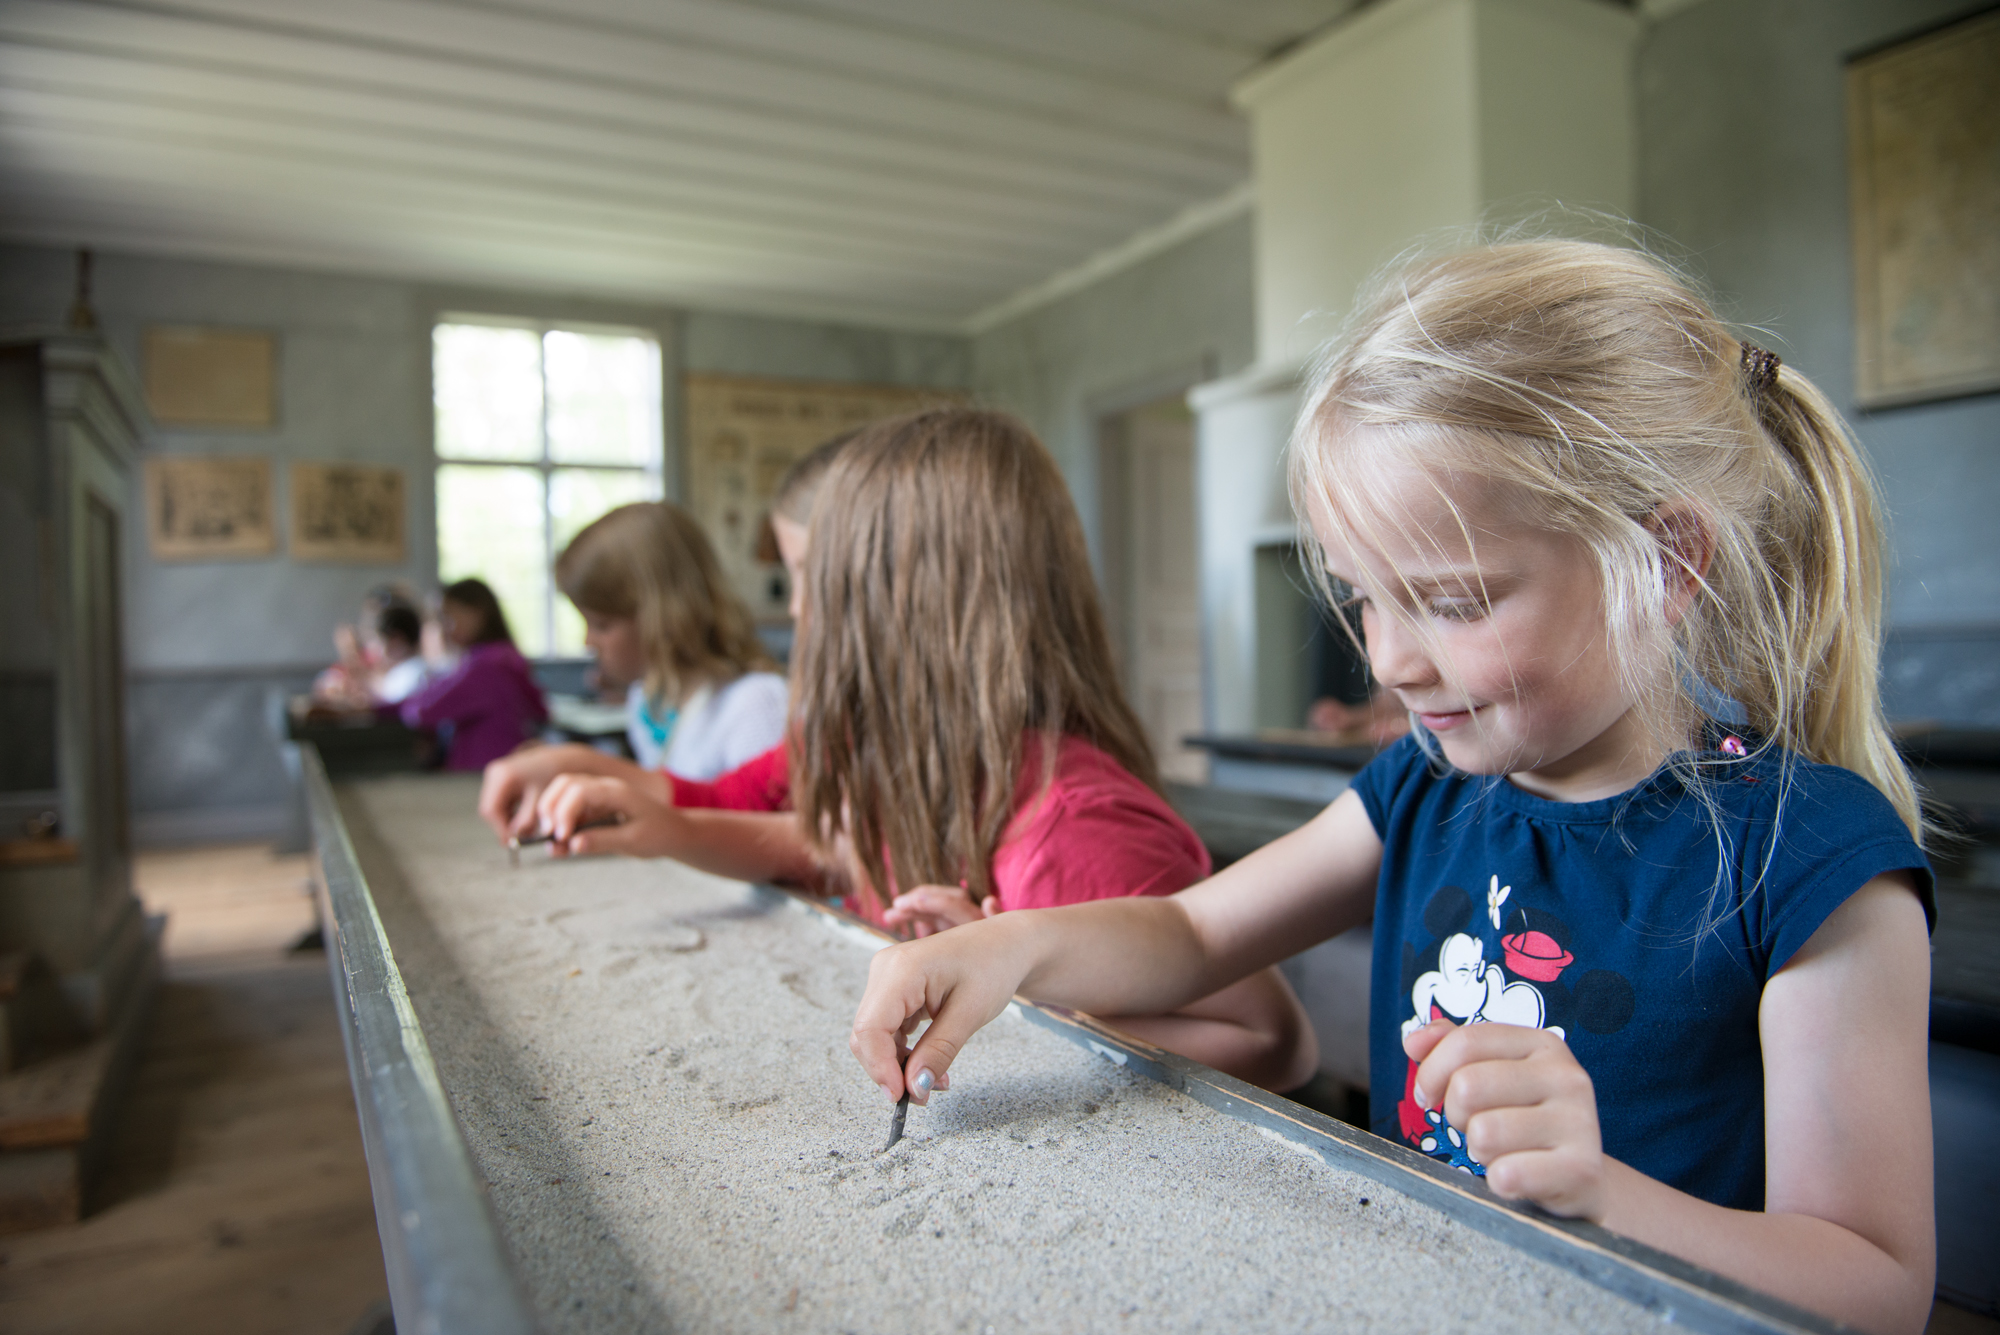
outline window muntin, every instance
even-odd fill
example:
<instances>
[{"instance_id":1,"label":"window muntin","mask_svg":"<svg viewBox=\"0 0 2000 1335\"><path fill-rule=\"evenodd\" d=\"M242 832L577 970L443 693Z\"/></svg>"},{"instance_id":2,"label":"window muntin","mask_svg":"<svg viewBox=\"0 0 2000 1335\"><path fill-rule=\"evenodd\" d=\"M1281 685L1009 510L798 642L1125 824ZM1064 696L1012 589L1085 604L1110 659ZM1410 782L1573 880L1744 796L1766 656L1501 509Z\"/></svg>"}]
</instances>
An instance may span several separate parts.
<instances>
[{"instance_id":1,"label":"window muntin","mask_svg":"<svg viewBox=\"0 0 2000 1335\"><path fill-rule=\"evenodd\" d=\"M583 653L582 620L553 587L552 559L581 528L615 505L663 496L660 350L656 338L636 332L450 319L435 325L433 336L438 562L441 581L477 575L495 588L522 652L532 657Z\"/></svg>"}]
</instances>

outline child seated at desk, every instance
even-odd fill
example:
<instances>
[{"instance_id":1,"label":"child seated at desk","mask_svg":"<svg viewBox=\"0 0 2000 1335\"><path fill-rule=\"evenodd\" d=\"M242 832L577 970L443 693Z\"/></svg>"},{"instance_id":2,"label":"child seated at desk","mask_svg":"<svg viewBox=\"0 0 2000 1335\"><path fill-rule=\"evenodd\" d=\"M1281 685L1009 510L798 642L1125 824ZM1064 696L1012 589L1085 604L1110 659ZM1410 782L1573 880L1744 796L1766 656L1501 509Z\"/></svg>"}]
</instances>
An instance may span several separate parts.
<instances>
[{"instance_id":1,"label":"child seated at desk","mask_svg":"<svg viewBox=\"0 0 2000 1335\"><path fill-rule=\"evenodd\" d=\"M1170 895L1208 873L1208 853L1164 798L1151 748L1120 687L1078 517L1054 460L1023 424L1005 414L943 408L870 425L838 451L811 512L801 580L795 588L797 705L788 756L770 788L777 811L684 810L665 804L658 786L580 772L556 776L525 813L526 785L506 782L511 764L489 771L484 812L500 834L536 822L551 832L557 856L604 852L673 857L717 874L835 890L863 919L925 935L1013 910L1106 897ZM1296 1087L1312 1074L1317 1051L1302 1009L1274 968L1164 1014L1123 1015L1115 1024L1160 1045L1275 1089ZM624 822L615 828L581 828L607 816ZM778 767L783 750L752 764Z\"/></svg>"},{"instance_id":2,"label":"child seated at desk","mask_svg":"<svg viewBox=\"0 0 2000 1335\"><path fill-rule=\"evenodd\" d=\"M1167 1008L1372 918L1371 1116L1376 1133L1553 1213L1584 1219L1857 1328L1923 1330L1934 1282L1933 1166L1926 1072L1932 891L1919 801L1879 707L1882 537L1866 462L1824 395L1771 353L1737 339L1690 288L1643 255L1582 242L1550 240L1418 258L1388 275L1319 364L1291 443L1291 493L1320 587L1357 627L1374 673L1417 723L1315 820L1181 894L1010 914L876 955L852 1046L887 1097L923 1102L973 1035L1018 993L1090 1011Z\"/></svg>"},{"instance_id":3,"label":"child seated at desk","mask_svg":"<svg viewBox=\"0 0 2000 1335\"><path fill-rule=\"evenodd\" d=\"M571 541L555 565L556 584L584 617L587 642L604 676L627 684L628 738L639 767L709 780L777 744L783 735L788 700L785 679L772 670L747 607L728 584L715 553L696 521L679 507L664 501L621 506L596 519Z\"/></svg>"},{"instance_id":4,"label":"child seated at desk","mask_svg":"<svg viewBox=\"0 0 2000 1335\"><path fill-rule=\"evenodd\" d=\"M373 591L364 602L361 619L356 626L340 625L333 631L338 660L315 680L312 695L316 707L337 711L364 711L386 704L398 704L422 685L430 670L422 655L423 623L413 604L396 589L384 588Z\"/></svg>"},{"instance_id":5,"label":"child seated at desk","mask_svg":"<svg viewBox=\"0 0 2000 1335\"><path fill-rule=\"evenodd\" d=\"M544 698L528 664L515 647L503 610L490 587L474 577L453 583L443 591L438 618L445 642L461 653L456 667L390 709L409 727L437 731L446 741L445 768L476 771L520 746L533 735L548 716Z\"/></svg>"}]
</instances>

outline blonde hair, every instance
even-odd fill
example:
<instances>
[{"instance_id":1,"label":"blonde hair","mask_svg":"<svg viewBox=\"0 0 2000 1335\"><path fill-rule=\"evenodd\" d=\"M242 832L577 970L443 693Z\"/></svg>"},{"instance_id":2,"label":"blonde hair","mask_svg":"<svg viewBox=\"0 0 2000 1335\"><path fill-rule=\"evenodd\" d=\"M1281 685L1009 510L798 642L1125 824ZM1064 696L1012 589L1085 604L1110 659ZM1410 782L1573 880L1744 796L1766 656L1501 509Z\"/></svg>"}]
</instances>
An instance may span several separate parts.
<instances>
[{"instance_id":1,"label":"blonde hair","mask_svg":"<svg viewBox=\"0 0 2000 1335\"><path fill-rule=\"evenodd\" d=\"M1760 363L1683 279L1639 252L1579 240L1506 243L1405 262L1381 281L1316 368L1290 450L1290 486L1298 514L1354 521L1371 513L1363 479L1348 465L1357 428L1383 450L1439 476L1444 470L1490 479L1529 502L1536 526L1577 537L1591 552L1601 581L1610 646L1642 721L1700 796L1701 768L1683 751L1711 726L1863 775L1884 793L1919 840L1926 832L1916 792L1883 718L1877 683L1882 611L1881 526L1870 472L1835 409L1801 373ZM1680 547L1676 525L1697 524L1713 549L1704 569ZM1675 608L1672 585L1694 588L1685 610Z\"/></svg>"},{"instance_id":2,"label":"blonde hair","mask_svg":"<svg viewBox=\"0 0 2000 1335\"><path fill-rule=\"evenodd\" d=\"M701 684L722 685L749 671L773 666L756 634L750 612L725 579L712 546L695 520L679 507L666 501L621 505L598 518L572 538L555 564L556 585L580 610L604 616L635 618L647 666L644 686L650 697L676 704Z\"/></svg>"},{"instance_id":3,"label":"blonde hair","mask_svg":"<svg viewBox=\"0 0 2000 1335\"><path fill-rule=\"evenodd\" d=\"M952 408L926 411L871 424L844 446L827 474L811 517L804 616L795 653L796 727L790 741L794 800L807 834L825 852L845 833L870 893L880 899L889 884L963 883L976 903L992 892L992 856L1014 811L1024 754L1037 758L1046 787L1066 734L1096 745L1156 791L1160 780L1144 731L1122 695L1078 517L1060 473L1044 447L1019 420L1000 413Z\"/></svg>"}]
</instances>

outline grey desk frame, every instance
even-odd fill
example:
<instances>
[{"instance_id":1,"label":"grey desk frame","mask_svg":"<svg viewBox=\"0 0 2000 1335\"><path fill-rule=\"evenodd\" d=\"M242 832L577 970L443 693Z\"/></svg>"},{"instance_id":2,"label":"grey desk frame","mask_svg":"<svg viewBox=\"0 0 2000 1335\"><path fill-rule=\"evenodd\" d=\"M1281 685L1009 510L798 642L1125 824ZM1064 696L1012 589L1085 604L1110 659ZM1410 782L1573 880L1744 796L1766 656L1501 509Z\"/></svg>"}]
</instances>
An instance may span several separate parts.
<instances>
[{"instance_id":1,"label":"grey desk frame","mask_svg":"<svg viewBox=\"0 0 2000 1335\"><path fill-rule=\"evenodd\" d=\"M358 1107L397 1328L408 1335L526 1335L537 1328L394 960L393 952L345 831L331 783L315 750L302 747L330 968ZM1016 998L1015 1004L1028 1022L1284 1141L1298 1151L1425 1203L1468 1227L1588 1281L1692 1331L1729 1335L1842 1331L1843 1327L1593 1225L1498 1200L1478 1179L1110 1028L1083 1014ZM885 941L874 929L802 896L765 889L773 909L811 913L841 930Z\"/></svg>"}]
</instances>

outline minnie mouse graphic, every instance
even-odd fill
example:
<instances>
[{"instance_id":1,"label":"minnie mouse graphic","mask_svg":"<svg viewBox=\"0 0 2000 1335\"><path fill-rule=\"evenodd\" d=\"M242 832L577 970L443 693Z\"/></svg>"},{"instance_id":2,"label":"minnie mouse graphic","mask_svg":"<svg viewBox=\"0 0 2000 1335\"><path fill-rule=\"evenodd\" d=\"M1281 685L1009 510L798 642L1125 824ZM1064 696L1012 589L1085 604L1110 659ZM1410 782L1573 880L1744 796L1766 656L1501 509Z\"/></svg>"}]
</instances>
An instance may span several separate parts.
<instances>
[{"instance_id":1,"label":"minnie mouse graphic","mask_svg":"<svg viewBox=\"0 0 2000 1335\"><path fill-rule=\"evenodd\" d=\"M1468 893L1453 886L1441 889L1425 915L1427 925L1457 919L1457 930L1447 930L1435 948L1436 967L1419 974L1409 988L1412 1010L1400 1026L1405 1037L1440 1017L1457 1024L1500 1023L1543 1029L1567 1041L1567 1026L1554 1022L1577 1008L1579 997L1561 981L1577 960L1568 947L1569 928L1551 915L1518 905L1503 914L1514 889L1493 875L1485 899L1486 931ZM1466 1172L1483 1175L1483 1167L1466 1151L1461 1133L1450 1125L1441 1109L1421 1109L1413 1099L1417 1064L1409 1061L1396 1121L1405 1142ZM1621 976L1594 969L1585 974L1590 1030L1602 1033L1621 1028L1631 1014L1631 988ZM1488 959L1489 936L1498 936L1498 959Z\"/></svg>"}]
</instances>

